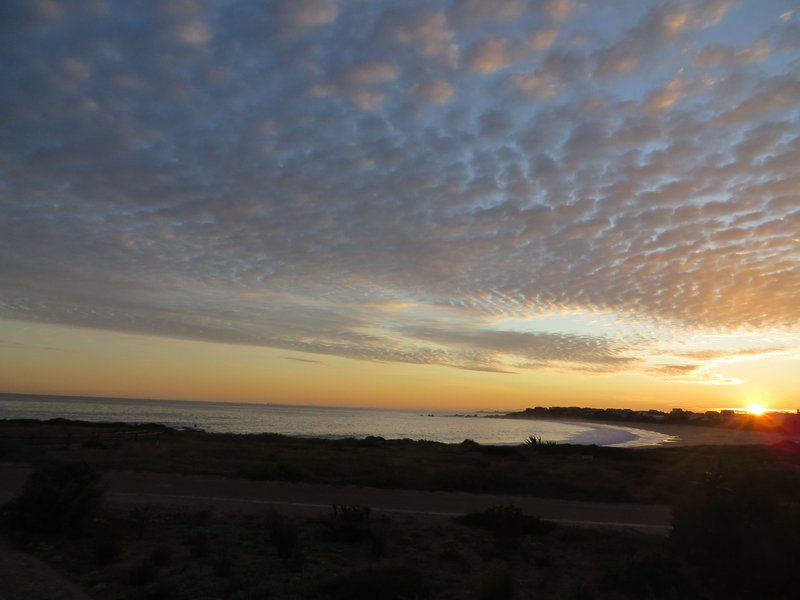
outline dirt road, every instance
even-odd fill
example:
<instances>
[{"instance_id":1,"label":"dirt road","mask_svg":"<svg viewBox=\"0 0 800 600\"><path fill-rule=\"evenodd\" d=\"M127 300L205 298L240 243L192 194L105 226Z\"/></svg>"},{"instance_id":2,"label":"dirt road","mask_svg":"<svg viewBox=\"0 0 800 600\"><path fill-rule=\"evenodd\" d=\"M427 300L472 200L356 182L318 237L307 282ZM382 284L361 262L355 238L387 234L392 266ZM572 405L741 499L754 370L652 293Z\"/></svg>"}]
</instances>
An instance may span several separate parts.
<instances>
[{"instance_id":1,"label":"dirt road","mask_svg":"<svg viewBox=\"0 0 800 600\"><path fill-rule=\"evenodd\" d=\"M552 521L568 525L628 528L663 535L670 531L671 513L667 506L584 502L506 495L384 489L354 486L337 486L274 481L257 481L210 476L121 471L108 471L106 475L109 502L120 507L140 504L171 505L197 510L207 508L223 511L250 512L262 511L271 506L293 512L310 512L329 511L332 504L370 506L374 512L405 513L439 516L453 516L493 506L515 504L528 513ZM31 469L27 466L15 463L0 463L0 503L10 499L20 488Z\"/></svg>"}]
</instances>

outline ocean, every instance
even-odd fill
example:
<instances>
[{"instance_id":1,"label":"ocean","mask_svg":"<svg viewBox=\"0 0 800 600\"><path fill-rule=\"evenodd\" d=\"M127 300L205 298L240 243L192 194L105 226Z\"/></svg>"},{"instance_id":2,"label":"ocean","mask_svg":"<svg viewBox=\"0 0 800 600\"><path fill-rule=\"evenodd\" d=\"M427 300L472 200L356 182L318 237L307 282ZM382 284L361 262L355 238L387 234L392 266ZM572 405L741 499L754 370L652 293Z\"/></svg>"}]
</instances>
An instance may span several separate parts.
<instances>
[{"instance_id":1,"label":"ocean","mask_svg":"<svg viewBox=\"0 0 800 600\"><path fill-rule=\"evenodd\" d=\"M669 435L628 427L591 423L564 422L549 420L518 420L494 418L456 416L453 411L432 411L212 402L151 400L85 397L40 396L1 394L0 399L0 419L42 419L62 418L100 422L157 423L179 428L194 427L210 432L245 433L276 433L294 436L334 438L380 436L389 439L409 439L457 443L469 438L481 444L521 444L530 436L540 436L543 441L623 447L635 447L661 445L670 441Z\"/></svg>"}]
</instances>

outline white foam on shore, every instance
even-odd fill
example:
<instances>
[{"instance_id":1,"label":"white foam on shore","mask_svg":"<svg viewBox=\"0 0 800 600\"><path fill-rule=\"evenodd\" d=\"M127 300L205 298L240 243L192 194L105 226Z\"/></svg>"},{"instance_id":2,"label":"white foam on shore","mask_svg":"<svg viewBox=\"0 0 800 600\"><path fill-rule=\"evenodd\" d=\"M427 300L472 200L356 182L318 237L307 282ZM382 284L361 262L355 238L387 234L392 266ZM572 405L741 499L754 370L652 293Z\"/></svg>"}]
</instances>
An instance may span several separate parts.
<instances>
[{"instance_id":1,"label":"white foam on shore","mask_svg":"<svg viewBox=\"0 0 800 600\"><path fill-rule=\"evenodd\" d=\"M648 430L631 427L591 423L576 420L575 425L580 425L588 429L575 434L563 443L588 445L593 444L612 447L636 447L664 445L676 441L675 436Z\"/></svg>"}]
</instances>

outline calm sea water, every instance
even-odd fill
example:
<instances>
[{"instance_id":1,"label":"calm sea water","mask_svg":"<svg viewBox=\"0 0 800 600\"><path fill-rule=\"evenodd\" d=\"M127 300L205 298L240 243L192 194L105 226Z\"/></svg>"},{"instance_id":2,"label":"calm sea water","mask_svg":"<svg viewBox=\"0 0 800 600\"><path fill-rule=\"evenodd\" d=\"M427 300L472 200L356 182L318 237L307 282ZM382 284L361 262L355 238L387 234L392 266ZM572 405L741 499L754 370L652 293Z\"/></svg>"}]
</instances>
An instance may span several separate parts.
<instances>
[{"instance_id":1,"label":"calm sea water","mask_svg":"<svg viewBox=\"0 0 800 600\"><path fill-rule=\"evenodd\" d=\"M210 402L144 400L130 399L0 395L0 419L19 418L48 419L57 417L102 422L157 423L175 427L198 427L209 432L258 433L268 432L297 436L329 438L379 436L389 439L396 438L423 439L457 444L467 438L483 444L519 444L533 434L547 441L614 446L646 446L662 444L670 439L662 434L633 428L585 423L487 418L469 418L454 416L452 412L437 411L429 412L402 410Z\"/></svg>"}]
</instances>

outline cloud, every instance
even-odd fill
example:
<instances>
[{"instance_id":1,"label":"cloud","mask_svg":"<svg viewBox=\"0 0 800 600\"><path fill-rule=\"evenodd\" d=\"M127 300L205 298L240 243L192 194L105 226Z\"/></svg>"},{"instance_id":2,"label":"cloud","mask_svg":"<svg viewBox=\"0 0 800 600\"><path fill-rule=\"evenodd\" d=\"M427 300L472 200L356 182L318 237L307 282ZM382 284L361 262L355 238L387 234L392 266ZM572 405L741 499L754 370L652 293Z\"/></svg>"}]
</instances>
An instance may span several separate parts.
<instances>
[{"instance_id":1,"label":"cloud","mask_svg":"<svg viewBox=\"0 0 800 600\"><path fill-rule=\"evenodd\" d=\"M6 348L12 350L22 350L45 351L63 351L63 349L61 348L49 346L44 346L36 344L31 344L10 340L0 339L0 348Z\"/></svg>"},{"instance_id":2,"label":"cloud","mask_svg":"<svg viewBox=\"0 0 800 600\"><path fill-rule=\"evenodd\" d=\"M573 3L571 12L546 2L529 3L517 14L515 4L429 2L109 3L104 12L76 2L65 12L60 4L6 3L0 25L7 40L0 101L0 317L241 344L361 359L504 372L541 368L586 372L628 370L663 377L658 365L720 360L725 357L654 355L654 347L687 348L697 333L759 331L766 337L796 333L800 319L797 233L800 229L800 92L793 18L779 23L778 3L769 3L745 31L732 31L736 19L749 18L745 8L723 2ZM561 331L505 326L557 311L569 312ZM589 315L616 314L620 325L599 332ZM753 344L760 348L797 347L793 340ZM586 32L586 22L598 25L576 45L572 33ZM684 379L715 376L687 368Z\"/></svg>"},{"instance_id":3,"label":"cloud","mask_svg":"<svg viewBox=\"0 0 800 600\"><path fill-rule=\"evenodd\" d=\"M445 104L451 99L454 89L451 84L444 80L435 80L413 84L410 91L432 104Z\"/></svg>"},{"instance_id":4,"label":"cloud","mask_svg":"<svg viewBox=\"0 0 800 600\"><path fill-rule=\"evenodd\" d=\"M687 80L679 79L673 79L662 88L651 93L644 102L644 109L651 112L656 112L668 108L677 102L685 93L690 84Z\"/></svg>"},{"instance_id":5,"label":"cloud","mask_svg":"<svg viewBox=\"0 0 800 600\"><path fill-rule=\"evenodd\" d=\"M488 38L472 46L468 51L466 59L467 68L474 73L483 74L488 74L506 68L510 63L511 59L506 39L498 36Z\"/></svg>"},{"instance_id":6,"label":"cloud","mask_svg":"<svg viewBox=\"0 0 800 600\"><path fill-rule=\"evenodd\" d=\"M558 91L558 84L550 78L535 73L527 75L519 73L516 77L516 82L520 89L526 92L535 94L541 98L549 98L555 96Z\"/></svg>"},{"instance_id":7,"label":"cloud","mask_svg":"<svg viewBox=\"0 0 800 600\"><path fill-rule=\"evenodd\" d=\"M339 7L339 0L283 0L281 7L281 12L286 24L292 28L303 29L316 27L330 23L335 20L338 15Z\"/></svg>"},{"instance_id":8,"label":"cloud","mask_svg":"<svg viewBox=\"0 0 800 600\"><path fill-rule=\"evenodd\" d=\"M450 68L456 68L460 52L459 46L451 42L455 35L448 22L444 11L430 8L424 8L407 14L388 18L388 27L395 38L401 42L413 44L423 56L434 57L443 66Z\"/></svg>"},{"instance_id":9,"label":"cloud","mask_svg":"<svg viewBox=\"0 0 800 600\"><path fill-rule=\"evenodd\" d=\"M550 29L546 30L543 30L532 33L526 40L526 47L537 52L541 52L547 50L555 41L558 35L558 31L554 29Z\"/></svg>"},{"instance_id":10,"label":"cloud","mask_svg":"<svg viewBox=\"0 0 800 600\"><path fill-rule=\"evenodd\" d=\"M685 376L694 372L701 368L701 365L691 364L664 364L649 368L652 372L669 376L678 376L680 377Z\"/></svg>"},{"instance_id":11,"label":"cloud","mask_svg":"<svg viewBox=\"0 0 800 600\"><path fill-rule=\"evenodd\" d=\"M208 26L201 19L194 19L180 24L177 29L177 36L182 42L191 45L203 45L207 43L212 39L213 35Z\"/></svg>"},{"instance_id":12,"label":"cloud","mask_svg":"<svg viewBox=\"0 0 800 600\"><path fill-rule=\"evenodd\" d=\"M478 329L448 329L433 327L412 327L402 329L404 335L434 343L482 350L494 354L509 354L531 363L527 365L545 366L555 362L563 362L593 367L598 366L617 369L622 368L636 362L635 358L624 355L624 349L616 346L610 340L600 337L540 332L526 332Z\"/></svg>"},{"instance_id":13,"label":"cloud","mask_svg":"<svg viewBox=\"0 0 800 600\"><path fill-rule=\"evenodd\" d=\"M717 24L722 20L730 8L731 3L724 0L712 0L689 3L675 2L661 2L650 6L637 25L627 30L621 38L610 44L595 50L592 56L595 63L595 76L603 78L618 76L631 72L635 68L659 55L659 51L680 37L694 30L702 30Z\"/></svg>"},{"instance_id":14,"label":"cloud","mask_svg":"<svg viewBox=\"0 0 800 600\"><path fill-rule=\"evenodd\" d=\"M770 56L770 49L760 41L740 49L734 47L726 44L715 44L707 46L695 54L693 58L693 63L697 66L703 68L708 68L720 66L731 67L737 65L762 62Z\"/></svg>"},{"instance_id":15,"label":"cloud","mask_svg":"<svg viewBox=\"0 0 800 600\"><path fill-rule=\"evenodd\" d=\"M674 354L680 357L701 360L709 360L728 359L746 357L763 356L773 354L786 352L787 348L783 346L775 346L771 347L759 347L734 350L718 349L713 349L691 350Z\"/></svg>"},{"instance_id":16,"label":"cloud","mask_svg":"<svg viewBox=\"0 0 800 600\"><path fill-rule=\"evenodd\" d=\"M719 115L717 118L720 123L731 126L755 120L773 113L781 109L794 105L800 91L800 80L789 74L776 76L764 82L759 91Z\"/></svg>"},{"instance_id":17,"label":"cloud","mask_svg":"<svg viewBox=\"0 0 800 600\"><path fill-rule=\"evenodd\" d=\"M398 73L395 65L388 61L383 61L373 60L348 66L343 73L344 77L356 84L370 84L391 81L397 78Z\"/></svg>"},{"instance_id":18,"label":"cloud","mask_svg":"<svg viewBox=\"0 0 800 600\"><path fill-rule=\"evenodd\" d=\"M561 22L566 20L570 16L574 9L574 5L572 0L550 0L547 4L547 11L552 19L557 22Z\"/></svg>"},{"instance_id":19,"label":"cloud","mask_svg":"<svg viewBox=\"0 0 800 600\"><path fill-rule=\"evenodd\" d=\"M286 360L290 360L298 362L313 364L325 364L324 361L309 359L297 357L283 356L282 358Z\"/></svg>"},{"instance_id":20,"label":"cloud","mask_svg":"<svg viewBox=\"0 0 800 600\"><path fill-rule=\"evenodd\" d=\"M525 8L525 4L524 0L457 0L454 9L459 18L473 20L488 19L507 20L520 16Z\"/></svg>"}]
</instances>

